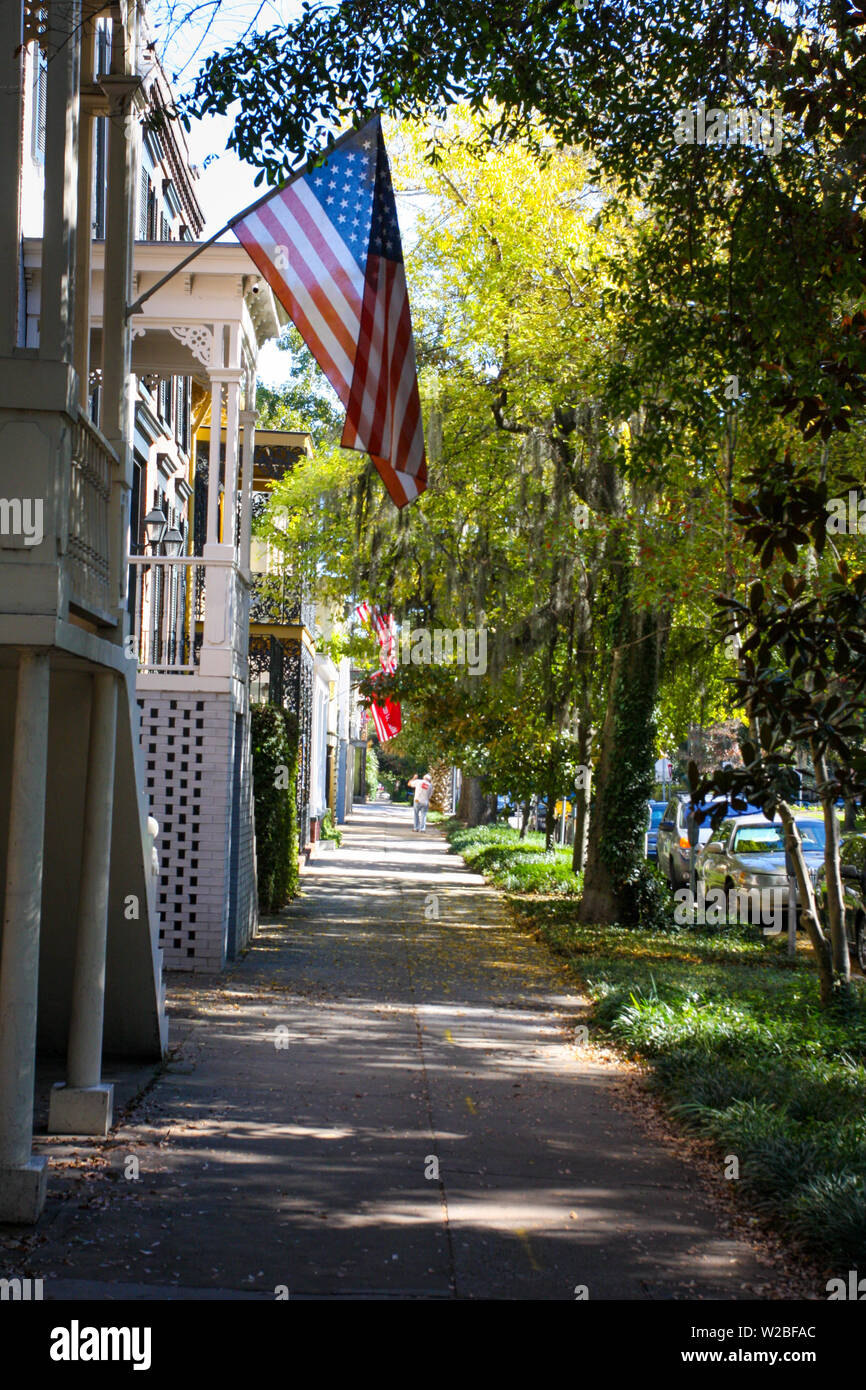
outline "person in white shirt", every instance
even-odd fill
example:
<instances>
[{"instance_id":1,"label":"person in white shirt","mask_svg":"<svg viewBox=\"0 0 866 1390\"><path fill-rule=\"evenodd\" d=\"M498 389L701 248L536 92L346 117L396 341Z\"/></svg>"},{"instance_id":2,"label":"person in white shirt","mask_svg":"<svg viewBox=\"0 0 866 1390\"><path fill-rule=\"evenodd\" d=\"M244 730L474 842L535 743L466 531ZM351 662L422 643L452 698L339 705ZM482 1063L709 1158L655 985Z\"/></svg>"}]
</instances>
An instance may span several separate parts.
<instances>
[{"instance_id":1,"label":"person in white shirt","mask_svg":"<svg viewBox=\"0 0 866 1390\"><path fill-rule=\"evenodd\" d=\"M409 779L408 785L414 788L414 799L413 806L415 831L424 831L426 827L426 819L432 788L432 780L429 773L423 775L419 774Z\"/></svg>"}]
</instances>

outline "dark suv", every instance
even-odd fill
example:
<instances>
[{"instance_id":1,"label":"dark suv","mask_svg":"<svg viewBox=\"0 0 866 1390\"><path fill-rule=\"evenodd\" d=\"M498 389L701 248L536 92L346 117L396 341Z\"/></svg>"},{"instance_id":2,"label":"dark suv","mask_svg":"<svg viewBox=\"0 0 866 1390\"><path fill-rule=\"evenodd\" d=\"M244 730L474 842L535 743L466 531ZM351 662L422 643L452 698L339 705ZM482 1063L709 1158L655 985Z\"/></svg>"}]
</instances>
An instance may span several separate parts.
<instances>
[{"instance_id":1,"label":"dark suv","mask_svg":"<svg viewBox=\"0 0 866 1390\"><path fill-rule=\"evenodd\" d=\"M845 923L849 942L855 951L861 970L866 974L866 834L858 833L845 839L841 847L840 857ZM818 875L817 890L818 906L826 923L827 917L825 873L822 865Z\"/></svg>"}]
</instances>

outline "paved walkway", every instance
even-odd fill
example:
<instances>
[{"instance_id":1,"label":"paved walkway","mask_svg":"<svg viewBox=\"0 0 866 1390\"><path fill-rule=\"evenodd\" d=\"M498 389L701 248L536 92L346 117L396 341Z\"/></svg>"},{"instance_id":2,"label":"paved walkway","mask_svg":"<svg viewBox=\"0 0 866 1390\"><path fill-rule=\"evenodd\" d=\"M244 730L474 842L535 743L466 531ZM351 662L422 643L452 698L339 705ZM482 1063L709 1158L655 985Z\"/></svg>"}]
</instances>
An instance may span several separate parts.
<instances>
[{"instance_id":1,"label":"paved walkway","mask_svg":"<svg viewBox=\"0 0 866 1390\"><path fill-rule=\"evenodd\" d=\"M610 1105L611 1069L582 1059L571 1042L580 1002L563 986L564 972L544 946L508 926L501 898L451 854L440 833L413 834L407 807L357 807L339 852L320 856L303 879L303 895L277 924L266 926L248 956L218 980L174 976L170 991L174 1060L106 1143L42 1144L56 1159L45 1220L28 1242L30 1271L46 1279L45 1297L269 1297L282 1285L291 1297L502 1298L570 1299L585 1285L590 1299L749 1298L768 1278L749 1248L723 1237L684 1165L645 1137L629 1114Z\"/></svg>"}]
</instances>

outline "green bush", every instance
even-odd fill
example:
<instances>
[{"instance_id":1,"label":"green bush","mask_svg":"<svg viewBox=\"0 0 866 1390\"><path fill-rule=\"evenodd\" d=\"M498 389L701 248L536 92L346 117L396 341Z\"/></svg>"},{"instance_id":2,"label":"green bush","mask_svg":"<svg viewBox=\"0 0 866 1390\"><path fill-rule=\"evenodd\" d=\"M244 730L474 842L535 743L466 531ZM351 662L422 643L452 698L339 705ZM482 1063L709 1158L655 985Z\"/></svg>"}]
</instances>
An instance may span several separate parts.
<instances>
[{"instance_id":1,"label":"green bush","mask_svg":"<svg viewBox=\"0 0 866 1390\"><path fill-rule=\"evenodd\" d=\"M482 873L503 890L516 893L573 896L581 891L581 877L571 869L571 847L544 849L545 835L539 832L530 832L521 840L518 831L507 825L494 824L475 827L454 827L449 833L450 843L462 856L469 866Z\"/></svg>"},{"instance_id":2,"label":"green bush","mask_svg":"<svg viewBox=\"0 0 866 1390\"><path fill-rule=\"evenodd\" d=\"M367 800L375 800L377 795L379 776L379 764L377 754L373 749L368 747L366 754L365 796Z\"/></svg>"},{"instance_id":3,"label":"green bush","mask_svg":"<svg viewBox=\"0 0 866 1390\"><path fill-rule=\"evenodd\" d=\"M259 704L251 708L257 875L259 908L264 913L279 911L297 891L299 878L298 867L298 835L296 793L298 753L298 724L296 715L275 705Z\"/></svg>"},{"instance_id":4,"label":"green bush","mask_svg":"<svg viewBox=\"0 0 866 1390\"><path fill-rule=\"evenodd\" d=\"M322 819L320 832L323 839L336 841L338 846L341 844L343 836L341 830L335 825L331 809L329 807Z\"/></svg>"}]
</instances>

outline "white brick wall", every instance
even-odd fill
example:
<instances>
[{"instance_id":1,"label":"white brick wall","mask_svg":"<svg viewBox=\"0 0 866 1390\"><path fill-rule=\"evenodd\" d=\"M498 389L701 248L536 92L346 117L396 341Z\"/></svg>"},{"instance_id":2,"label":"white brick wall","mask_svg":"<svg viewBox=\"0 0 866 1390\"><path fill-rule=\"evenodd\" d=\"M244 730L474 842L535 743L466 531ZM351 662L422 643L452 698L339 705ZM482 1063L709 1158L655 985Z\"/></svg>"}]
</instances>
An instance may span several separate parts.
<instances>
[{"instance_id":1,"label":"white brick wall","mask_svg":"<svg viewBox=\"0 0 866 1390\"><path fill-rule=\"evenodd\" d=\"M230 696L208 692L147 692L137 698L141 713L141 737L151 809L161 828L157 845L161 872L157 892L159 935L166 969L217 971L225 965L229 914L232 788L234 760L235 713ZM236 936L238 950L248 943L257 928L253 851L253 823L248 714L240 724L244 745L241 766L241 789L238 804L238 862Z\"/></svg>"}]
</instances>

